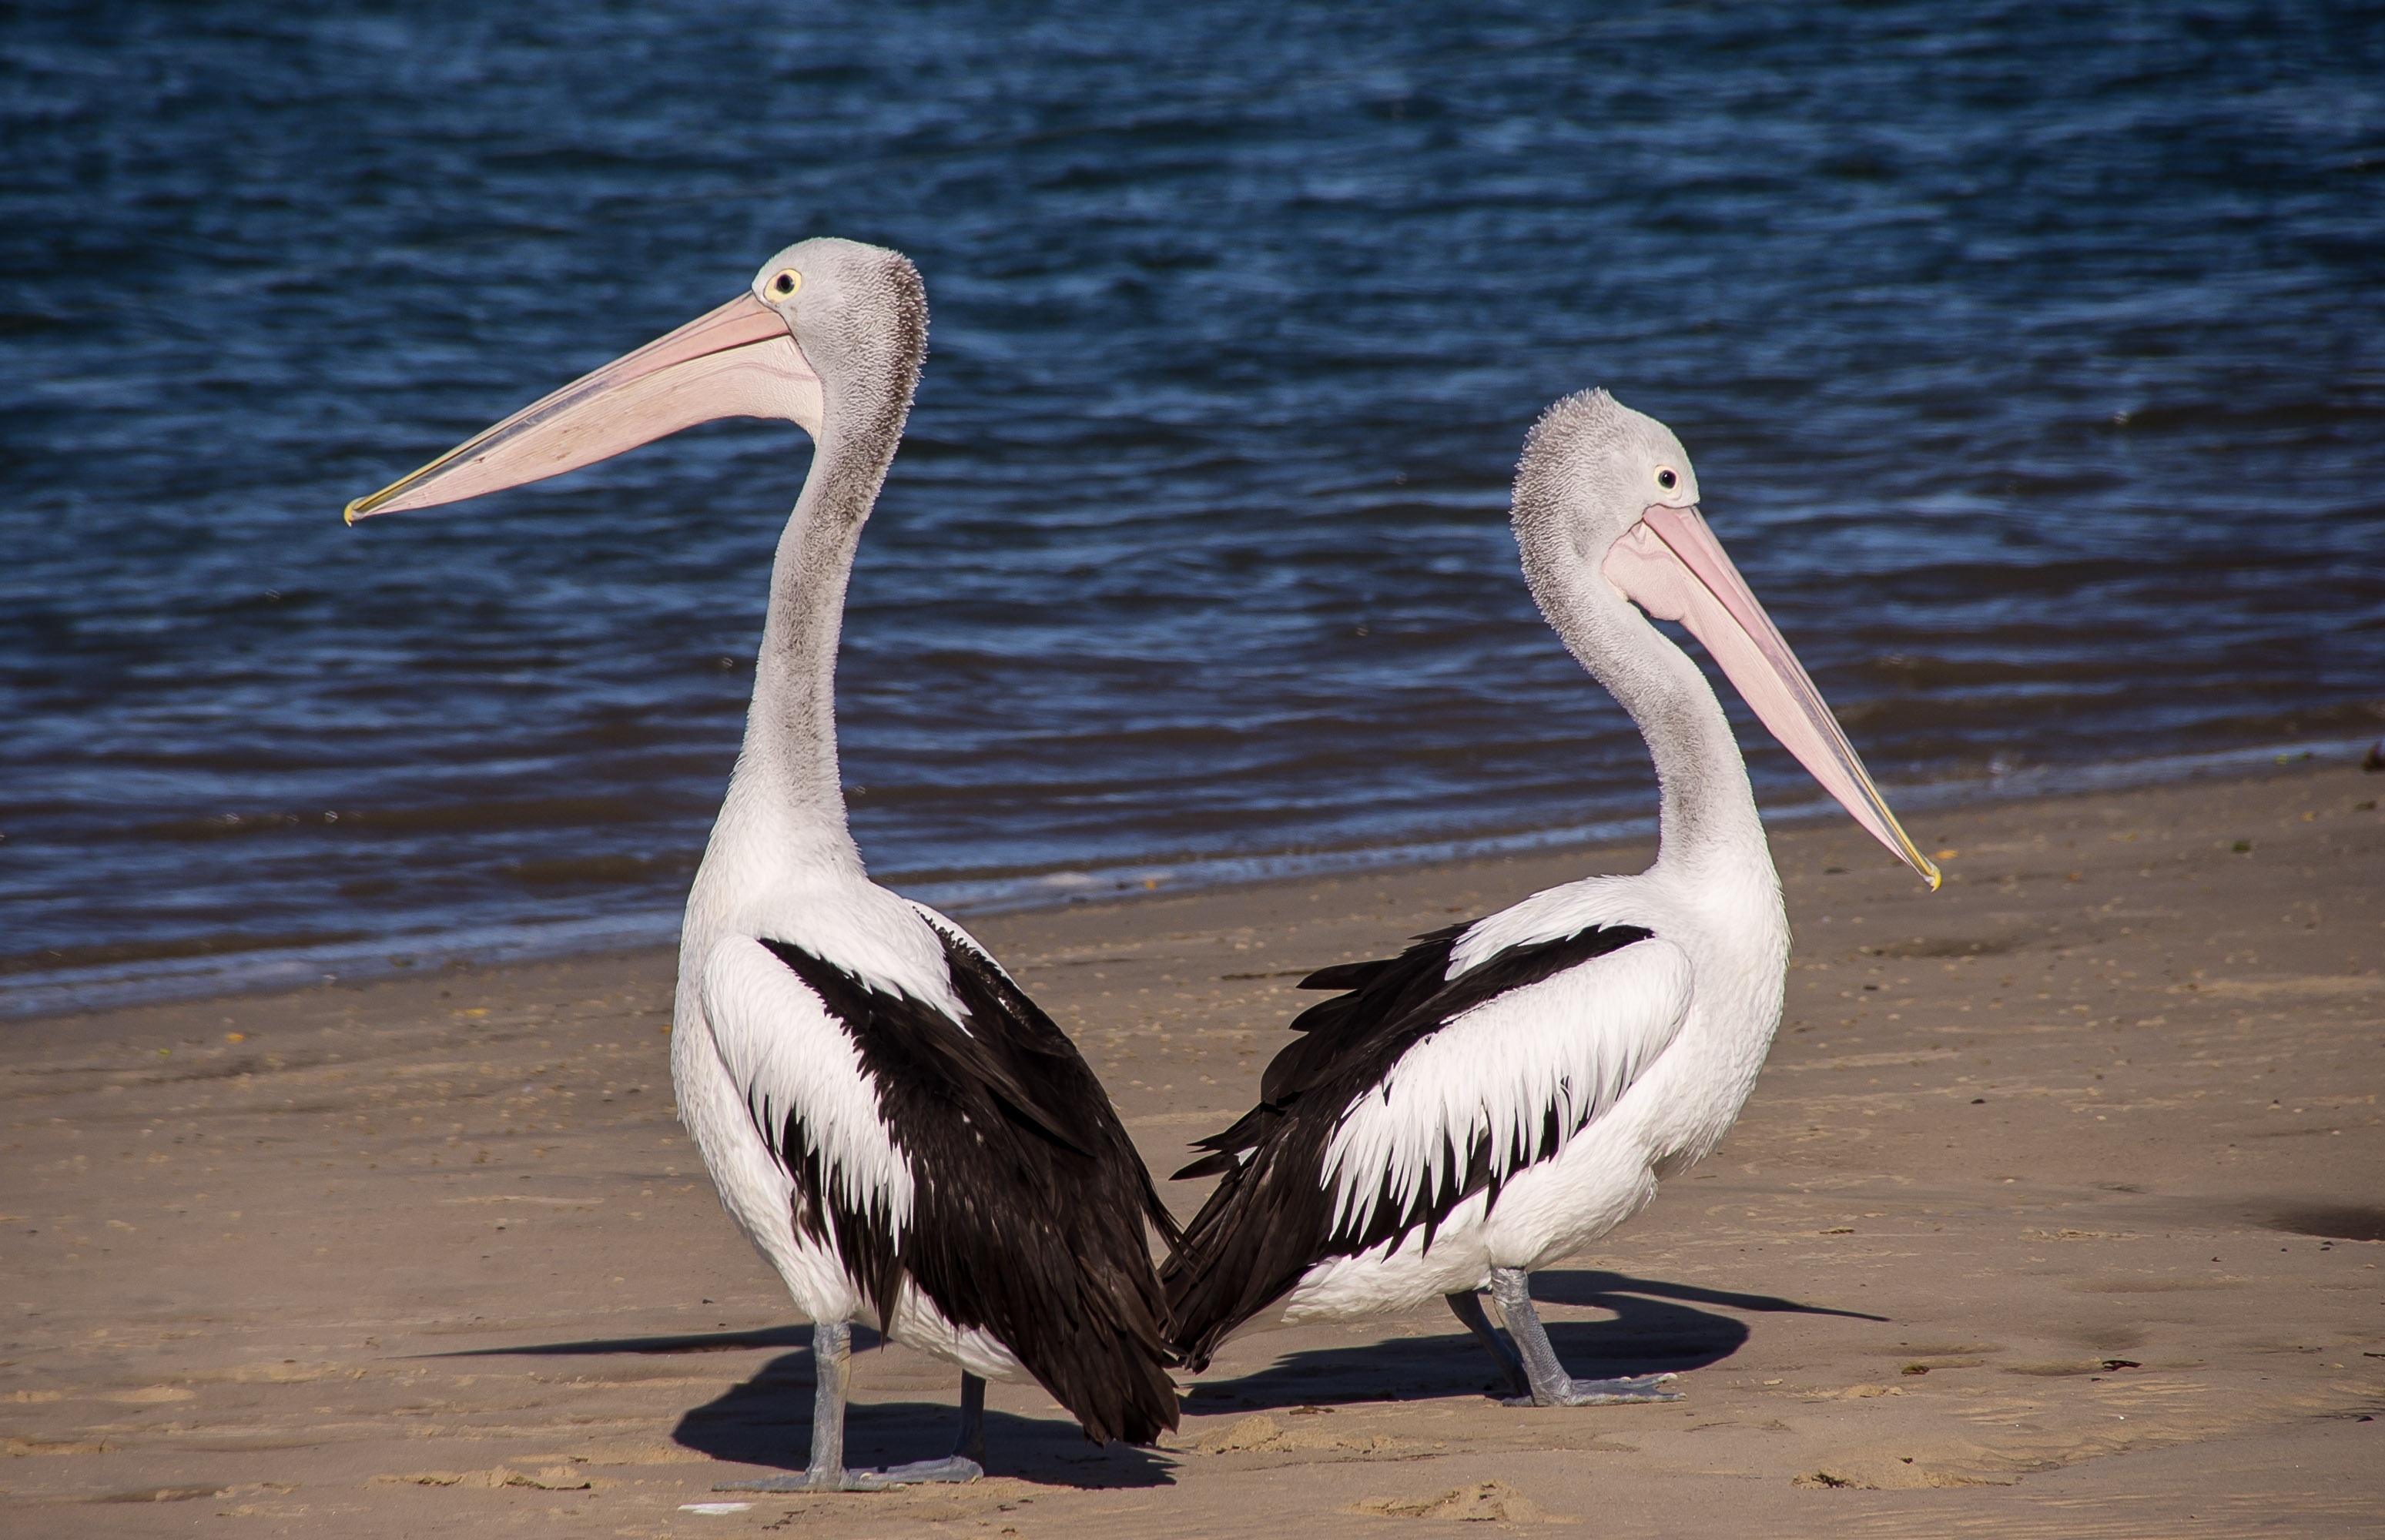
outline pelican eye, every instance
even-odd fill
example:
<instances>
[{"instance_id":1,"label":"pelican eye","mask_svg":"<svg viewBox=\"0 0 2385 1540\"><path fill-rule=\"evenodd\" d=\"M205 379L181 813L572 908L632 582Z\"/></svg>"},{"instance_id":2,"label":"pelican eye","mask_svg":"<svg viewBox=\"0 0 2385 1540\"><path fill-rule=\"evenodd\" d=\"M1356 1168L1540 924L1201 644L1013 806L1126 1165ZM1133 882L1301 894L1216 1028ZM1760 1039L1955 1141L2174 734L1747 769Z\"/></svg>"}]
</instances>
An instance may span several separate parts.
<instances>
[{"instance_id":1,"label":"pelican eye","mask_svg":"<svg viewBox=\"0 0 2385 1540\"><path fill-rule=\"evenodd\" d=\"M802 283L802 275L792 268L779 272L770 279L767 286L768 293L774 298L784 299L791 297L798 292Z\"/></svg>"},{"instance_id":2,"label":"pelican eye","mask_svg":"<svg viewBox=\"0 0 2385 1540\"><path fill-rule=\"evenodd\" d=\"M1675 471L1669 467L1660 467L1655 473L1655 479L1659 488L1667 491L1674 491L1678 484L1678 477Z\"/></svg>"}]
</instances>

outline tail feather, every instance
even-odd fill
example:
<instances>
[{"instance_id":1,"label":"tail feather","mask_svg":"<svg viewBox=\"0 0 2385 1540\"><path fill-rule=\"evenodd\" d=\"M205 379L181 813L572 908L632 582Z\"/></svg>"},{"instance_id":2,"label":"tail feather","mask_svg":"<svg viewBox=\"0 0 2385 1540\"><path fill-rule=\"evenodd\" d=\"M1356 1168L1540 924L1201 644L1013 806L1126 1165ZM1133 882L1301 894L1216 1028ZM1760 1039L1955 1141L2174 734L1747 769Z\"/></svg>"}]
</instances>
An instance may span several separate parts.
<instances>
[{"instance_id":1,"label":"tail feather","mask_svg":"<svg viewBox=\"0 0 2385 1540\"><path fill-rule=\"evenodd\" d=\"M1159 1271L1167 1293L1170 1347L1197 1372L1231 1332L1290 1293L1313 1261L1328 1216L1326 1195L1307 1172L1317 1153L1297 1127L1280 1130L1290 1136L1268 1137L1283 1124L1280 1112L1263 1104L1247 1118L1249 1143L1230 1145L1208 1159L1232 1162L1184 1233L1184 1238Z\"/></svg>"}]
</instances>

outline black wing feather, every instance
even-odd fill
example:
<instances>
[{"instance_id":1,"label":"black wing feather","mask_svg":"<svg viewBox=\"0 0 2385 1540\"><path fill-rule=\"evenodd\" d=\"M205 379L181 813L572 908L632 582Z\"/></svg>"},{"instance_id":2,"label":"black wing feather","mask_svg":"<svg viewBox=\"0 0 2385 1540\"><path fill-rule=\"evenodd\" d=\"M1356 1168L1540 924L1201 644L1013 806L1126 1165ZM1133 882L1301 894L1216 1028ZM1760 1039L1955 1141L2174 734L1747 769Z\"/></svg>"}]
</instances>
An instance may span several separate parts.
<instances>
[{"instance_id":1,"label":"black wing feather","mask_svg":"<svg viewBox=\"0 0 2385 1540\"><path fill-rule=\"evenodd\" d=\"M1306 1010L1291 1025L1303 1035L1279 1053L1262 1075L1261 1101L1228 1130L1194 1143L1210 1153L1177 1174L1222 1176L1159 1274L1168 1291L1173 1344L1190 1369L1199 1370L1229 1333L1290 1292L1311 1266L1332 1256L1357 1254L1422 1226L1430 1239L1457 1204L1480 1190L1498 1200L1497 1169L1515 1171L1549 1157L1573 1130L1560 1127L1553 1107L1531 1148L1499 1152L1481 1136L1467 1151L1446 1150L1442 1181L1403 1204L1386 1186L1365 1225L1334 1229L1334 1196L1323 1184L1324 1151L1342 1115L1357 1097L1380 1087L1400 1058L1418 1041L1464 1012L1650 937L1639 926L1589 926L1566 937L1508 947L1453 980L1445 976L1457 941L1468 925L1426 933L1396 958L1342 964L1312 974L1304 985L1349 990Z\"/></svg>"},{"instance_id":2,"label":"black wing feather","mask_svg":"<svg viewBox=\"0 0 2385 1540\"><path fill-rule=\"evenodd\" d=\"M795 1117L771 1135L799 1189L798 1225L832 1245L886 1322L907 1278L956 1326L984 1329L1001 1340L1052 1395L1079 1417L1089 1439L1148 1443L1179 1422L1164 1334L1165 1306L1141 1220L1150 1218L1173 1245L1180 1236L1104 1089L1069 1038L981 952L939 925L953 987L965 1012L966 1033L944 1012L912 996L879 990L794 942L762 940L847 1028L914 1183L913 1215L899 1234L883 1212L858 1211L822 1174L817 1150Z\"/></svg>"}]
</instances>

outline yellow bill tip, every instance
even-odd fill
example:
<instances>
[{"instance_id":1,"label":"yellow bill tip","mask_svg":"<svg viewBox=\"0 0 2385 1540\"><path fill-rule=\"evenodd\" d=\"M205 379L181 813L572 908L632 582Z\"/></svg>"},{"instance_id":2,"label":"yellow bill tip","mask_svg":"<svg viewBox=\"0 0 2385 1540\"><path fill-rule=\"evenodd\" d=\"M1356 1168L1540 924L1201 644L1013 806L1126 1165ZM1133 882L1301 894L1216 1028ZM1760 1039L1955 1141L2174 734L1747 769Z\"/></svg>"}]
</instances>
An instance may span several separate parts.
<instances>
[{"instance_id":1,"label":"yellow bill tip","mask_svg":"<svg viewBox=\"0 0 2385 1540\"><path fill-rule=\"evenodd\" d=\"M381 505L402 488L419 478L422 473L418 472L400 481L367 496L351 501L343 509L343 519L350 528L365 517L372 516L381 511Z\"/></svg>"},{"instance_id":2,"label":"yellow bill tip","mask_svg":"<svg viewBox=\"0 0 2385 1540\"><path fill-rule=\"evenodd\" d=\"M1887 826L1893 837L1892 841L1885 841L1895 854L1926 881L1931 892L1939 891L1943 880L1943 873L1938 860L1924 852L1906 832L1882 801L1876 804L1879 812L1885 815ZM1940 858L1951 859L1958 853L1951 849L1937 852Z\"/></svg>"}]
</instances>

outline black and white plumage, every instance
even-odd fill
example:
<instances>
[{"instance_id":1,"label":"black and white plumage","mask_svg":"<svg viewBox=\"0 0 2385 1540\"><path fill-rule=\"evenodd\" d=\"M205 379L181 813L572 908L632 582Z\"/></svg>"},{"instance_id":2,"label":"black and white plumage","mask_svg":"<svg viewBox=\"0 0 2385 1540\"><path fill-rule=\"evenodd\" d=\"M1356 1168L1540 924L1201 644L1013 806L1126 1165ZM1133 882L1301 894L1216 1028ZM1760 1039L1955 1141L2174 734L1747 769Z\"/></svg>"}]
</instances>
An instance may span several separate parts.
<instances>
[{"instance_id":1,"label":"black and white plumage","mask_svg":"<svg viewBox=\"0 0 2385 1540\"><path fill-rule=\"evenodd\" d=\"M1090 1438L1148 1442L1171 1422L1176 1398L1156 1350L1157 1296L1136 1288L1151 1273L1138 1212L1169 1234L1175 1229L1115 1115L1107 1115L1107 1097L1068 1038L972 940L924 907L919 914L942 940L949 999L940 1003L863 978L799 943L762 938L759 942L818 1002L823 1020L811 1020L809 1002L779 1001L776 1019L804 1018L805 1029L841 1034L860 1084L873 1092L885 1142L857 1152L840 1141L860 1120L836 1129L820 1112L851 1087L795 1095L780 1069L724 1054L755 1129L793 1183L798 1242L830 1251L871 1318L888 1323L928 1301L955 1335L989 1339L968 1351L996 1369L1005 1352L1080 1416ZM738 1009L723 998L706 1004L727 1021Z\"/></svg>"},{"instance_id":2,"label":"black and white plumage","mask_svg":"<svg viewBox=\"0 0 2385 1540\"><path fill-rule=\"evenodd\" d=\"M1572 935L1512 946L1453 978L1449 967L1465 925L1430 933L1396 958L1332 966L1308 975L1299 987L1349 991L1304 1012L1291 1025L1305 1036L1277 1055L1262 1076L1260 1103L1230 1129L1197 1143L1213 1153L1174 1174L1180 1179L1219 1174L1225 1182L1187 1231L1184 1250L1205 1261L1171 1303L1182 1322L1202 1323L1183 1348L1197 1367L1235 1326L1290 1292L1321 1259L1358 1257L1415 1236L1426 1250L1460 1204L1478 1197L1488 1218L1513 1175L1555 1157L1670 1038L1663 1030L1633 1041L1579 1039L1573 1055L1525 1058L1454 1074L1500 1045L1498 1015L1468 1021L1469 1013L1649 938L1641 927L1590 925Z\"/></svg>"},{"instance_id":3,"label":"black and white plumage","mask_svg":"<svg viewBox=\"0 0 2385 1540\"><path fill-rule=\"evenodd\" d=\"M744 743L686 907L671 1052L678 1107L731 1216L780 1274L815 1331L817 1389L811 1458L805 1476L747 1485L771 1490L875 1487L981 1473L983 1377L1035 1379L1078 1417L1090 1439L1148 1442L1179 1420L1145 1223L1177 1233L1108 1099L1073 1044L974 940L947 918L870 883L848 829L837 763L832 682L846 585L858 540L900 441L926 345L925 295L917 270L896 252L818 239L789 247L761 269L747 294L542 401L350 511L351 518L467 497L581 466L706 418L743 414L796 421L817 444L810 472L778 546ZM963 1433L956 1456L874 1472L843 1469L842 1434L851 1325L859 1322L963 1368Z\"/></svg>"},{"instance_id":4,"label":"black and white plumage","mask_svg":"<svg viewBox=\"0 0 2385 1540\"><path fill-rule=\"evenodd\" d=\"M1780 1014L1789 946L1785 910L1743 765L1718 702L1695 665L1648 617L1680 620L1704 643L1767 724L1865 826L1935 883L1936 872L1898 827L1815 689L1703 522L1686 453L1664 427L1592 391L1557 404L1534 428L1518 472L1514 517L1528 578L1543 613L1581 664L1627 707L1648 742L1662 790L1660 856L1646 873L1567 883L1481 920L1423 936L1396 958L1322 968L1302 987L1346 991L1305 1012L1262 1078L1259 1103L1178 1175L1220 1178L1164 1269L1176 1346L1197 1370L1235 1329L1271 1310L1292 1321L1399 1310L1442 1296L1500 1360L1520 1399L1554 1405L1669 1398L1662 1379L1575 1381L1557 1363L1530 1303L1527 1274L1595 1240L1646 1203L1659 1181L1714 1149L1753 1086ZM1490 1289L1508 1330L1495 1333L1476 1296Z\"/></svg>"}]
</instances>

